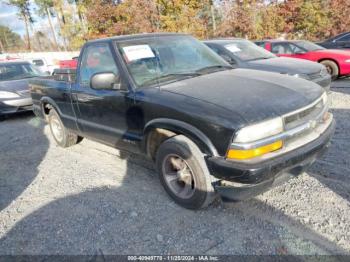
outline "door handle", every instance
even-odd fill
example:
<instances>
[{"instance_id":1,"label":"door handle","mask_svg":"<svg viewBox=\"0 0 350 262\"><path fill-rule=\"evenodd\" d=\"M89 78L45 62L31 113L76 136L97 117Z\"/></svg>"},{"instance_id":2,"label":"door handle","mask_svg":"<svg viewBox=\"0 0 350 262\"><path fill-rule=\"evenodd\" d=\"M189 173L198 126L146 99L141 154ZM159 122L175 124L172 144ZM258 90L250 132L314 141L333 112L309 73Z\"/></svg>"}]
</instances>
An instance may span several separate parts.
<instances>
[{"instance_id":1,"label":"door handle","mask_svg":"<svg viewBox=\"0 0 350 262\"><path fill-rule=\"evenodd\" d=\"M77 94L77 101L80 102L88 102L94 100L96 100L96 97L92 95L86 94Z\"/></svg>"}]
</instances>

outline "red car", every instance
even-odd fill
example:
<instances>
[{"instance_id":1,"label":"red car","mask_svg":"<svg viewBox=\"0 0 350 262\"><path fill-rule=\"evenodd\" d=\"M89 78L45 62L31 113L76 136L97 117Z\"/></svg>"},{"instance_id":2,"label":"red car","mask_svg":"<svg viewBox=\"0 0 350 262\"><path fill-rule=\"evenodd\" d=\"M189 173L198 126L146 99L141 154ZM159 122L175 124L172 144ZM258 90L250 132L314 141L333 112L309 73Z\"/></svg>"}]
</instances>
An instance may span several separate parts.
<instances>
[{"instance_id":1,"label":"red car","mask_svg":"<svg viewBox=\"0 0 350 262\"><path fill-rule=\"evenodd\" d=\"M287 40L265 40L254 42L259 46L263 47L269 51L279 56L288 57L299 58L321 63L326 67L328 71L331 75L333 79L343 76L350 75L350 51L346 50L326 49L318 45L308 41L300 40L295 40L291 41Z\"/></svg>"}]
</instances>

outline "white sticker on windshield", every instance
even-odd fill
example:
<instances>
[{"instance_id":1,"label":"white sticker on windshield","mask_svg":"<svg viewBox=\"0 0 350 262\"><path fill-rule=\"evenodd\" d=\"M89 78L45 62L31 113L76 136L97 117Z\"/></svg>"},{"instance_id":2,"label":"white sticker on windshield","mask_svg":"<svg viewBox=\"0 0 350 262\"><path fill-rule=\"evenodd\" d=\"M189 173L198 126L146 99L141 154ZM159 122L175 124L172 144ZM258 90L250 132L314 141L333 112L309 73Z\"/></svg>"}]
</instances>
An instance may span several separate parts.
<instances>
[{"instance_id":1,"label":"white sticker on windshield","mask_svg":"<svg viewBox=\"0 0 350 262\"><path fill-rule=\"evenodd\" d=\"M229 50L229 51L233 53L238 52L239 52L242 50L235 45L236 44L228 44L230 45L225 45L225 48Z\"/></svg>"},{"instance_id":2,"label":"white sticker on windshield","mask_svg":"<svg viewBox=\"0 0 350 262\"><path fill-rule=\"evenodd\" d=\"M132 46L128 46L123 48L125 54L128 60L128 61L132 61L145 58L150 58L155 57L155 56L149 45L136 45Z\"/></svg>"}]
</instances>

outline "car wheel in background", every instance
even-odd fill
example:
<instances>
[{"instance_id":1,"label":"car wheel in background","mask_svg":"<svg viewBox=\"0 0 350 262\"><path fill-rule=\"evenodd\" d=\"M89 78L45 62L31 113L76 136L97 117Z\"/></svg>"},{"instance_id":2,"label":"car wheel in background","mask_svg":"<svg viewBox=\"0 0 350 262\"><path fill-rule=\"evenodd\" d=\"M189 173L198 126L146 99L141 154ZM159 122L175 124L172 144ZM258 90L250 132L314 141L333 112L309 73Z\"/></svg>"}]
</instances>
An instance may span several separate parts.
<instances>
[{"instance_id":1,"label":"car wheel in background","mask_svg":"<svg viewBox=\"0 0 350 262\"><path fill-rule=\"evenodd\" d=\"M175 202L184 207L190 209L199 209L207 206L212 203L216 196L212 184L211 176L204 159L203 154L197 146L188 138L182 135L178 135L167 140L161 144L157 152L156 160L156 164L161 182L166 191Z\"/></svg>"},{"instance_id":2,"label":"car wheel in background","mask_svg":"<svg viewBox=\"0 0 350 262\"><path fill-rule=\"evenodd\" d=\"M64 127L64 126L60 118L60 117L55 109L51 109L49 113L48 120L51 132L57 144L62 147L68 147L78 143L82 140L82 138L73 133Z\"/></svg>"},{"instance_id":3,"label":"car wheel in background","mask_svg":"<svg viewBox=\"0 0 350 262\"><path fill-rule=\"evenodd\" d=\"M320 62L322 63L320 64L323 64L326 68L329 74L331 75L332 79L333 80L337 79L339 76L339 70L338 66L334 61L328 60L324 60Z\"/></svg>"}]
</instances>

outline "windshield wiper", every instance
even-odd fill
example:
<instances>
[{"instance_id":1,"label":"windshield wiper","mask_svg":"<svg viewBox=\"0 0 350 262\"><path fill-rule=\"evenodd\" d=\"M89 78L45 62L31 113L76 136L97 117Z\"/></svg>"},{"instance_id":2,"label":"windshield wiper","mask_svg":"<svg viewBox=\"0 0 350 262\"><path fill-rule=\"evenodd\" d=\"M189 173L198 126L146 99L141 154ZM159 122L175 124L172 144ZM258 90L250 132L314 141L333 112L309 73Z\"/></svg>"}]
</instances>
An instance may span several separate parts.
<instances>
[{"instance_id":1,"label":"windshield wiper","mask_svg":"<svg viewBox=\"0 0 350 262\"><path fill-rule=\"evenodd\" d=\"M228 65L212 65L214 66L209 66L201 68L197 70L196 69L196 73L202 74L205 73L220 71L229 69L233 69L233 67Z\"/></svg>"},{"instance_id":2,"label":"windshield wiper","mask_svg":"<svg viewBox=\"0 0 350 262\"><path fill-rule=\"evenodd\" d=\"M257 58L246 60L247 62L260 60L264 60L269 59L274 57L259 57Z\"/></svg>"},{"instance_id":3,"label":"windshield wiper","mask_svg":"<svg viewBox=\"0 0 350 262\"><path fill-rule=\"evenodd\" d=\"M155 84L159 82L168 78L174 78L170 80L177 80L189 77L194 77L199 76L202 74L195 72L190 72L186 73L173 73L162 75L159 76L152 79L146 81L142 84L143 86L148 85Z\"/></svg>"},{"instance_id":4,"label":"windshield wiper","mask_svg":"<svg viewBox=\"0 0 350 262\"><path fill-rule=\"evenodd\" d=\"M18 79L22 79L31 78L38 77L38 75L27 75L29 76L24 76Z\"/></svg>"}]
</instances>

